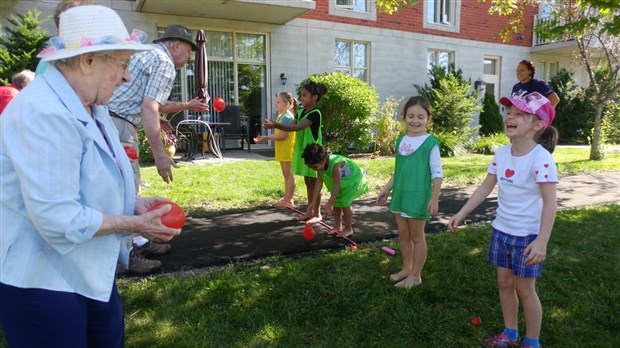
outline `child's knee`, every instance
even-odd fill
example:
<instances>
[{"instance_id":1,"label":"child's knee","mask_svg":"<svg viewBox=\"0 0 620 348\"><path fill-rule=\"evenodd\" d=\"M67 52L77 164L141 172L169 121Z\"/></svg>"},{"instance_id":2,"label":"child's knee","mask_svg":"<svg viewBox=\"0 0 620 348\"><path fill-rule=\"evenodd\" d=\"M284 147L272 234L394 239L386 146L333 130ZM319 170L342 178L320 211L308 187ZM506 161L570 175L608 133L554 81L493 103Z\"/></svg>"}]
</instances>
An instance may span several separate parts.
<instances>
[{"instance_id":1,"label":"child's knee","mask_svg":"<svg viewBox=\"0 0 620 348\"><path fill-rule=\"evenodd\" d=\"M499 274L498 272L497 280L498 286L500 290L510 289L514 289L516 286L516 278L512 273L508 272L500 272Z\"/></svg>"},{"instance_id":2,"label":"child's knee","mask_svg":"<svg viewBox=\"0 0 620 348\"><path fill-rule=\"evenodd\" d=\"M535 278L517 278L516 285L517 294L522 301L526 301L531 298L536 298L537 294L535 284Z\"/></svg>"}]
</instances>

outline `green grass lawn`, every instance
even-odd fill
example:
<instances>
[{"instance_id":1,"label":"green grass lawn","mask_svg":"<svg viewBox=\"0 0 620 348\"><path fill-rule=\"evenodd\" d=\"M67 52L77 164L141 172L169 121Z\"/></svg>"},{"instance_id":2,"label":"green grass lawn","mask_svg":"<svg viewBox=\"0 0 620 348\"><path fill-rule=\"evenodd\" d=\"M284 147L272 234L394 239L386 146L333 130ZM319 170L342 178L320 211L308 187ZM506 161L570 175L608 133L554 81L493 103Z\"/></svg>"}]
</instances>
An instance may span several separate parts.
<instances>
[{"instance_id":1,"label":"green grass lawn","mask_svg":"<svg viewBox=\"0 0 620 348\"><path fill-rule=\"evenodd\" d=\"M378 249L383 244L398 250L398 241L366 245L371 249L359 250L325 251L296 258L270 258L257 261L252 264L234 264L202 273L169 275L139 279L120 279L119 286L125 307L128 347L454 347L479 347L482 339L497 334L503 327L494 270L485 260L491 230L487 225L464 229L458 234L440 233L428 237L429 255L423 274L423 285L407 290L397 289L386 279L389 274L400 269L401 258L389 256ZM565 210L559 213L548 251L548 259L537 288L545 311L541 339L546 347L616 347L620 345L620 291L618 287L620 283L620 205ZM478 315L483 323L479 326L471 326L470 318ZM524 325L521 319L520 328L523 335Z\"/></svg>"},{"instance_id":2,"label":"green grass lawn","mask_svg":"<svg viewBox=\"0 0 620 348\"><path fill-rule=\"evenodd\" d=\"M220 164L208 163L201 165L181 163L181 168L173 169L174 181L170 184L164 184L153 166L143 167L142 172L143 178L153 187L143 189L143 195L148 196L157 195L169 198L181 205L188 214L194 214L256 208L267 206L281 198L283 194L283 180L278 162L271 160L247 160ZM609 152L605 159L600 161L588 161L589 149L559 147L554 154L560 175L580 174L598 171L620 171L620 152ZM442 159L445 180L443 186L456 187L481 183L486 175L486 168L493 157L486 155L468 155ZM369 191L363 198L374 198L389 179L393 171L394 161L393 157L377 157L354 160L368 172ZM306 190L302 177L296 176L297 186L294 199L299 204L306 204Z\"/></svg>"},{"instance_id":3,"label":"green grass lawn","mask_svg":"<svg viewBox=\"0 0 620 348\"><path fill-rule=\"evenodd\" d=\"M125 308L128 347L479 347L481 339L497 334L503 327L497 292L494 268L485 262L490 231L487 225L464 228L459 234L439 233L428 237L429 257L423 273L423 285L409 290L395 289L387 279L388 275L400 269L401 259L381 252L378 247L386 245L398 251L398 240L364 245L370 249L358 250L323 251L291 258L274 257L243 264L232 264L200 272L120 279L118 283ZM620 234L620 205L568 209L559 213L548 250L548 260L538 287L544 311L541 341L545 347L620 347ZM144 190L144 195L162 195L180 203L190 214L213 213L264 206L278 199L282 193L282 182L278 163L274 161L241 161L220 165L184 166L174 170L175 180L171 185L162 184L153 167L143 168L144 178L154 186ZM554 155L561 175L620 169L620 153L609 153L604 161L587 161L588 149L559 148ZM473 155L443 159L446 185L455 186L478 183L484 177L490 156ZM371 189L367 197L374 197L392 173L393 158L356 159L367 170ZM295 200L305 202L305 186L299 181ZM472 326L469 319L474 316L481 317L482 325ZM0 348L6 345L0 332Z\"/></svg>"}]
</instances>

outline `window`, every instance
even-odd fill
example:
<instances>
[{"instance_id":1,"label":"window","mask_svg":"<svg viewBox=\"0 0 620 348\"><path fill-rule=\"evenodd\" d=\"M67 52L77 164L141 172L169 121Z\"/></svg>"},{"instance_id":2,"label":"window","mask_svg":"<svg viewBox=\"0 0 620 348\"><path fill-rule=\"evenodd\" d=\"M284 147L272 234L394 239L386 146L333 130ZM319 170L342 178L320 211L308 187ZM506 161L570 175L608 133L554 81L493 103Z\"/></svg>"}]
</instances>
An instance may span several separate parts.
<instances>
[{"instance_id":1,"label":"window","mask_svg":"<svg viewBox=\"0 0 620 348\"><path fill-rule=\"evenodd\" d=\"M249 124L251 135L255 136L261 133L260 125L267 116L267 112L266 55L268 51L266 35L253 33L214 31L205 30L208 61L208 79L207 90L212 99L219 95L228 105L239 105L243 121ZM183 101L191 99L196 88L192 60L187 66L178 70L174 87L170 97L171 100ZM215 111L211 105L211 114L205 115L185 111L186 118L196 118L205 117L211 121L216 122L220 121L220 113ZM160 31L160 36L163 35L163 27Z\"/></svg>"},{"instance_id":2,"label":"window","mask_svg":"<svg viewBox=\"0 0 620 348\"><path fill-rule=\"evenodd\" d=\"M492 57L484 56L483 80L486 88L485 92L489 93L494 95L497 101L499 94L500 70L500 57Z\"/></svg>"},{"instance_id":3,"label":"window","mask_svg":"<svg viewBox=\"0 0 620 348\"><path fill-rule=\"evenodd\" d=\"M460 25L460 14L461 0L424 0L423 4L425 16L424 24L424 28L434 29L453 32L458 32Z\"/></svg>"},{"instance_id":4,"label":"window","mask_svg":"<svg viewBox=\"0 0 620 348\"><path fill-rule=\"evenodd\" d=\"M376 21L376 6L374 6L373 0L328 0L329 6L329 15L353 18Z\"/></svg>"},{"instance_id":5,"label":"window","mask_svg":"<svg viewBox=\"0 0 620 348\"><path fill-rule=\"evenodd\" d=\"M542 62L537 66L536 73L536 77L539 79L549 82L553 76L557 75L558 71L559 63L557 62Z\"/></svg>"},{"instance_id":6,"label":"window","mask_svg":"<svg viewBox=\"0 0 620 348\"><path fill-rule=\"evenodd\" d=\"M454 14L453 10L454 6L449 0L437 0L433 1L429 1L428 11L428 15L427 20L431 23L439 23L443 24L450 25L454 22Z\"/></svg>"},{"instance_id":7,"label":"window","mask_svg":"<svg viewBox=\"0 0 620 348\"><path fill-rule=\"evenodd\" d=\"M335 44L335 70L357 78L368 83L370 83L368 58L369 44L367 43L351 41L337 40Z\"/></svg>"},{"instance_id":8,"label":"window","mask_svg":"<svg viewBox=\"0 0 620 348\"><path fill-rule=\"evenodd\" d=\"M359 12L368 12L368 1L370 0L335 0L336 2L336 8L338 9L354 11Z\"/></svg>"},{"instance_id":9,"label":"window","mask_svg":"<svg viewBox=\"0 0 620 348\"><path fill-rule=\"evenodd\" d=\"M454 64L454 52L450 51L440 50L429 50L427 57L427 67L429 70L434 66L441 66L444 70L448 70L451 64Z\"/></svg>"}]
</instances>

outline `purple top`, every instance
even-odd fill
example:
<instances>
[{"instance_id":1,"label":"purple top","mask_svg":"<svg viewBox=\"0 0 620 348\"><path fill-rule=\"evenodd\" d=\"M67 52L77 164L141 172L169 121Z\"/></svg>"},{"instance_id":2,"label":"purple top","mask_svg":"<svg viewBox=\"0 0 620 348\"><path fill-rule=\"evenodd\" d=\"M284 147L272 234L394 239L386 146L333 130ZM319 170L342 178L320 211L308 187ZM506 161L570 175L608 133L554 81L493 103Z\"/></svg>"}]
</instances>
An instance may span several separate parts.
<instances>
[{"instance_id":1,"label":"purple top","mask_svg":"<svg viewBox=\"0 0 620 348\"><path fill-rule=\"evenodd\" d=\"M518 82L514 85L512 90L511 97L516 97L521 98L525 95L533 92L537 92L548 98L550 94L554 93L554 90L544 81L532 79L525 83Z\"/></svg>"}]
</instances>

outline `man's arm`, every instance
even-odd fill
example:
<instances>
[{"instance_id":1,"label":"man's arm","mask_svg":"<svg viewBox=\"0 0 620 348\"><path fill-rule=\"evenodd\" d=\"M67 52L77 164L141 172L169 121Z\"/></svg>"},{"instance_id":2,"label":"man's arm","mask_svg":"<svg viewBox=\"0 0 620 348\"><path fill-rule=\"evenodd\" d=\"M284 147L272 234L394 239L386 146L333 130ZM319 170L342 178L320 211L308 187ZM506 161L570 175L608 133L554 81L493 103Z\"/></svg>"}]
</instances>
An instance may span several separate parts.
<instances>
[{"instance_id":1,"label":"man's arm","mask_svg":"<svg viewBox=\"0 0 620 348\"><path fill-rule=\"evenodd\" d=\"M200 98L197 97L186 102L182 102L168 101L163 104L159 106L159 112L168 114L170 113L174 113L186 110L190 110L196 112L208 112L209 108L207 104L202 102Z\"/></svg>"}]
</instances>

